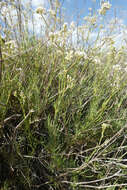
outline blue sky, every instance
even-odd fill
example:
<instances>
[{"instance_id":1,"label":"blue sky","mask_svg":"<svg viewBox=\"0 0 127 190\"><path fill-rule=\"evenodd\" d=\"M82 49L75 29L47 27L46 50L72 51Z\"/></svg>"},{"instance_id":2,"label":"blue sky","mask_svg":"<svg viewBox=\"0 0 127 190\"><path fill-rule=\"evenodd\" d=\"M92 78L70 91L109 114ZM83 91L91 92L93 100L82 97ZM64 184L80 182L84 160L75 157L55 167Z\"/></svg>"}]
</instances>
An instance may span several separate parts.
<instances>
[{"instance_id":1,"label":"blue sky","mask_svg":"<svg viewBox=\"0 0 127 190\"><path fill-rule=\"evenodd\" d=\"M63 5L65 9L66 15L67 20L72 20L72 19L76 20L77 19L77 15L80 13L80 19L81 21L83 17L88 15L88 8L93 8L93 10L97 11L100 7L100 0L95 0L97 1L91 0L64 0L64 4ZM124 23L127 24L127 18L126 20L127 10L127 0L109 0L110 4L112 4L111 10L108 11L106 17L107 18L109 19L115 17L115 14L119 19L123 19ZM63 0L61 0L62 3Z\"/></svg>"},{"instance_id":2,"label":"blue sky","mask_svg":"<svg viewBox=\"0 0 127 190\"><path fill-rule=\"evenodd\" d=\"M77 15L78 17L79 25L83 23L81 22L84 22L83 18L89 14L89 13L88 9L91 8L96 12L100 7L100 0L59 0L60 2L64 2L63 4L63 8L65 8L65 22L71 23L69 22L73 21L77 22ZM113 18L115 18L115 13L116 15L116 16L120 22L120 23L125 24L127 25L127 17L126 19L127 11L127 0L109 0L109 1L112 6L111 8L107 13L105 18L106 22L110 21ZM46 8L49 8L48 2L51 0L30 0L32 2L32 6L34 10L35 10L38 6L42 6ZM37 35L41 29L41 23L43 26L42 20L40 20L40 16L34 12L35 24L36 31ZM30 20L28 22L30 32L33 28L32 21ZM26 6L29 1L29 0L22 0L23 5L26 9L27 6ZM117 29L115 29L119 38L117 39L121 39L122 33L121 35ZM11 7L10 6L11 13L12 15L16 13L12 11ZM9 0L1 0L4 1L11 1ZM56 0L52 0L53 2ZM13 19L16 20L16 19L17 18ZM126 31L127 33L127 28ZM96 35L96 30L95 33Z\"/></svg>"},{"instance_id":3,"label":"blue sky","mask_svg":"<svg viewBox=\"0 0 127 190\"><path fill-rule=\"evenodd\" d=\"M63 7L65 8L65 12L66 20L67 22L71 22L73 19L73 21L77 21L77 15L79 20L79 23L82 23L83 18L88 15L88 8L93 8L93 10L97 11L100 7L100 1L102 0L58 0L62 3L63 1ZM108 0L112 5L111 10L108 11L105 18L110 19L116 16L118 19L122 19L125 25L126 24L127 26L127 21L126 17L127 13L127 0ZM39 5L44 5L42 6L47 7L50 0L30 0L32 3L34 8L36 9ZM22 0L22 2L26 8L26 3L30 1L28 0ZM2 2L7 1L9 0L2 0ZM53 2L56 0L52 0Z\"/></svg>"},{"instance_id":4,"label":"blue sky","mask_svg":"<svg viewBox=\"0 0 127 190\"><path fill-rule=\"evenodd\" d=\"M114 19L117 18L117 28L115 25L114 32L114 39L116 43L116 46L118 46L122 44L122 41L124 44L124 39L126 38L127 34L127 28L123 29L120 27L123 25L127 26L127 0L106 0L112 5L110 10L108 10L106 14L102 20L102 24L104 24L106 29L109 27L108 23ZM62 2L64 1L63 8L64 6L65 10L66 21L70 23L72 21L77 21L77 15L79 15L78 20L79 18L79 25L83 23L84 22L83 18L89 14L89 8L92 8L93 11L97 13L98 13L98 9L100 9L100 1L102 0L63 0L59 0ZM93 38L92 36L93 39L96 38L98 32L95 30L92 34Z\"/></svg>"}]
</instances>

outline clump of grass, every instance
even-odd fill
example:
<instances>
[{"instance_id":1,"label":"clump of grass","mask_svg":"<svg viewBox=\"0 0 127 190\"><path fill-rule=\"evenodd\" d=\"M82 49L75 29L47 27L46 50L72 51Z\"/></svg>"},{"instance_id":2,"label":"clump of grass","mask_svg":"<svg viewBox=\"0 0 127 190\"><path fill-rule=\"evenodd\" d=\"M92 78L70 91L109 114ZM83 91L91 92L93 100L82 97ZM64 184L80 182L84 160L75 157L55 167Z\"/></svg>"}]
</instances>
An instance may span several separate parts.
<instances>
[{"instance_id":1,"label":"clump of grass","mask_svg":"<svg viewBox=\"0 0 127 190\"><path fill-rule=\"evenodd\" d=\"M83 40L86 49L76 46L71 47L68 41L73 35L66 24L58 31L49 33L47 40L42 41L36 37L30 38L25 34L23 38L23 34L18 36L25 40L18 44L16 51L6 43L2 45L2 62L3 66L0 93L0 146L1 169L0 186L4 189L32 189L55 189L59 190L68 189L102 189L120 187L126 187L126 128L127 130L126 121L127 116L126 105L126 74L124 65L118 72L116 65L118 62L118 56L115 52L116 48L111 45L106 53L104 49L99 49L96 43L92 46L88 46L90 31L94 29L96 20L92 18L92 23L87 17L89 29L87 38ZM56 16L54 15L55 24L52 28L56 27ZM118 54L123 58L127 54ZM19 34L21 31L21 27L19 27ZM7 176L2 174L6 172Z\"/></svg>"}]
</instances>

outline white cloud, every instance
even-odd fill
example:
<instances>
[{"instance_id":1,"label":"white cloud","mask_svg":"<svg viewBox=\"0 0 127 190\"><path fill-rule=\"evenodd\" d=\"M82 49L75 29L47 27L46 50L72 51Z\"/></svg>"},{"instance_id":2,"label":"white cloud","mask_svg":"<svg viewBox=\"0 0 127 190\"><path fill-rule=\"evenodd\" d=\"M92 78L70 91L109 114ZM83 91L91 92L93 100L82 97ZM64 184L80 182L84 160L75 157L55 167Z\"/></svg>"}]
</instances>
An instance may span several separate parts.
<instances>
[{"instance_id":1,"label":"white cloud","mask_svg":"<svg viewBox=\"0 0 127 190\"><path fill-rule=\"evenodd\" d=\"M5 18L8 20L6 20L10 27L13 27L17 22L17 11L10 5L9 5L6 7L3 6L1 9L1 18L4 22Z\"/></svg>"},{"instance_id":2,"label":"white cloud","mask_svg":"<svg viewBox=\"0 0 127 190\"><path fill-rule=\"evenodd\" d=\"M32 5L35 7L42 5L40 6L46 6L47 2L46 0L32 0Z\"/></svg>"},{"instance_id":3,"label":"white cloud","mask_svg":"<svg viewBox=\"0 0 127 190\"><path fill-rule=\"evenodd\" d=\"M41 16L36 13L35 10L37 7L41 6L45 8L47 8L49 3L48 4L48 0L31 0L31 4L33 9L33 23L31 18L32 17L28 16L29 17L28 22L28 30L31 32L33 32L33 27L35 31L34 31L37 35L42 34L43 34L46 26L45 25L44 21L41 17ZM24 7L26 7L26 0L22 0L22 4L23 2ZM33 26L34 23L34 28ZM27 2L28 4L28 1Z\"/></svg>"},{"instance_id":4,"label":"white cloud","mask_svg":"<svg viewBox=\"0 0 127 190\"><path fill-rule=\"evenodd\" d=\"M42 34L44 34L45 27L45 23L44 22L41 18L40 15L39 15L35 13L33 13L34 24L30 18L28 21L28 27L29 31L33 32L33 24L34 26L34 30L36 31L34 31L37 35Z\"/></svg>"},{"instance_id":5,"label":"white cloud","mask_svg":"<svg viewBox=\"0 0 127 190\"><path fill-rule=\"evenodd\" d=\"M42 6L46 8L48 5L48 1L46 0L33 0L31 1L33 9L33 20L31 19L31 15L28 9L27 8L29 4L30 0L26 1L27 0L22 0L22 5L23 5L25 9L23 10L25 17L22 14L22 25L24 25L24 27L27 27L29 32L33 32L33 27L34 29L34 31L37 35L42 34L43 34L45 29L45 25L44 21L41 17L40 15L36 14L35 10L38 6ZM4 15L6 16L7 22L9 25L9 30L13 31L12 32L12 34L17 33L18 35L18 31L15 27L19 26L16 24L20 21L18 21L17 11L16 10L13 6L8 4L8 6L4 6L1 8L1 12L3 15L3 16L1 15L1 17L4 23ZM46 20L46 16L45 14L45 18ZM25 24L26 19L27 21ZM33 26L34 23L34 28Z\"/></svg>"},{"instance_id":6,"label":"white cloud","mask_svg":"<svg viewBox=\"0 0 127 190\"><path fill-rule=\"evenodd\" d=\"M22 0L22 2L24 6L29 2L31 2L33 8L37 8L39 6L47 7L48 5L48 0L34 0L30 1Z\"/></svg>"}]
</instances>

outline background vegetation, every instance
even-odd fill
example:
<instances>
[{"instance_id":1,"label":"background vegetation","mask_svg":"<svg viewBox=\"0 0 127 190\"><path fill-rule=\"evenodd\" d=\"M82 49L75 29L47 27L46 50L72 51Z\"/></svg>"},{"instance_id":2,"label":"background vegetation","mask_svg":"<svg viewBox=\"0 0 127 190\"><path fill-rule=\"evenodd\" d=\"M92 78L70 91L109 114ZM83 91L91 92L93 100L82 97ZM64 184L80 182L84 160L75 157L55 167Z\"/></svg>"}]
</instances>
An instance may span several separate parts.
<instances>
[{"instance_id":1,"label":"background vegetation","mask_svg":"<svg viewBox=\"0 0 127 190\"><path fill-rule=\"evenodd\" d=\"M56 1L50 1L50 10L48 11L41 7L34 11L30 9L25 11L22 2L18 1L1 2L1 20L1 31L6 34L5 40L1 38L0 53L0 61L1 65L0 70L0 173L0 186L1 190L38 190L62 190L103 189L112 190L121 189L123 190L127 188L127 138L126 134L127 130L127 95L126 91L127 87L126 62L127 55L126 46L116 47L113 40L110 35L101 35L103 27L100 23L98 13L90 13L84 22L82 26L76 27L73 22L69 27L60 16L62 8L60 2ZM42 20L43 26L45 26L41 36L36 34L34 30L29 30L28 19L28 12L32 14L30 18L34 18L34 14L38 14ZM106 4L101 7L99 13L104 15L110 7L109 2L105 10ZM91 37L92 31L97 31L97 37L93 40ZM13 21L10 12L4 12L9 11L10 7L14 9Z\"/></svg>"}]
</instances>

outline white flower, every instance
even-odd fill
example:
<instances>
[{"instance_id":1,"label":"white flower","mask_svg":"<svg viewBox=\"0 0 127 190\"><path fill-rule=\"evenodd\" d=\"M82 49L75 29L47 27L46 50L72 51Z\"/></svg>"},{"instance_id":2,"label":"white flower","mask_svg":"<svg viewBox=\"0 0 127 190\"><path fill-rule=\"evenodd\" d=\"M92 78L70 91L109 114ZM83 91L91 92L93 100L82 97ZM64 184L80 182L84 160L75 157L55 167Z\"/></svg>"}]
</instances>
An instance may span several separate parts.
<instances>
[{"instance_id":1,"label":"white flower","mask_svg":"<svg viewBox=\"0 0 127 190\"><path fill-rule=\"evenodd\" d=\"M48 11L49 13L52 17L56 17L56 13L53 9L49 9Z\"/></svg>"},{"instance_id":2,"label":"white flower","mask_svg":"<svg viewBox=\"0 0 127 190\"><path fill-rule=\"evenodd\" d=\"M84 20L87 21L93 25L95 25L97 21L97 16L95 15L93 16L88 16L84 17Z\"/></svg>"},{"instance_id":3,"label":"white flower","mask_svg":"<svg viewBox=\"0 0 127 190\"><path fill-rule=\"evenodd\" d=\"M124 71L127 72L127 67L126 68L125 66Z\"/></svg>"},{"instance_id":4,"label":"white flower","mask_svg":"<svg viewBox=\"0 0 127 190\"><path fill-rule=\"evenodd\" d=\"M13 40L11 40L7 42L4 44L8 46L12 49L18 48L17 47L17 45L15 41Z\"/></svg>"},{"instance_id":5,"label":"white flower","mask_svg":"<svg viewBox=\"0 0 127 190\"><path fill-rule=\"evenodd\" d=\"M107 10L109 10L111 8L111 4L107 1L108 2L103 2L101 6L101 10L100 8L98 11L100 15L105 15Z\"/></svg>"},{"instance_id":6,"label":"white flower","mask_svg":"<svg viewBox=\"0 0 127 190\"><path fill-rule=\"evenodd\" d=\"M72 81L72 77L69 75L67 75L67 79L68 81Z\"/></svg>"},{"instance_id":7,"label":"white flower","mask_svg":"<svg viewBox=\"0 0 127 190\"><path fill-rule=\"evenodd\" d=\"M104 28L104 25L100 24L99 28L102 29Z\"/></svg>"},{"instance_id":8,"label":"white flower","mask_svg":"<svg viewBox=\"0 0 127 190\"><path fill-rule=\"evenodd\" d=\"M60 31L55 31L57 32L50 32L49 35L49 39L53 42L54 41L58 41L56 40L60 39Z\"/></svg>"},{"instance_id":9,"label":"white flower","mask_svg":"<svg viewBox=\"0 0 127 190\"><path fill-rule=\"evenodd\" d=\"M18 71L22 71L22 68L17 68L14 70Z\"/></svg>"},{"instance_id":10,"label":"white flower","mask_svg":"<svg viewBox=\"0 0 127 190\"><path fill-rule=\"evenodd\" d=\"M0 7L6 6L8 4L5 2L0 2Z\"/></svg>"},{"instance_id":11,"label":"white flower","mask_svg":"<svg viewBox=\"0 0 127 190\"><path fill-rule=\"evenodd\" d=\"M3 6L1 10L1 12L2 16L6 16L8 14L9 10L8 8Z\"/></svg>"},{"instance_id":12,"label":"white flower","mask_svg":"<svg viewBox=\"0 0 127 190\"><path fill-rule=\"evenodd\" d=\"M74 84L74 79L69 75L67 75L67 88L72 88Z\"/></svg>"},{"instance_id":13,"label":"white flower","mask_svg":"<svg viewBox=\"0 0 127 190\"><path fill-rule=\"evenodd\" d=\"M68 52L67 53L67 54L65 58L68 62L69 61L73 58L73 51L72 50Z\"/></svg>"},{"instance_id":14,"label":"white flower","mask_svg":"<svg viewBox=\"0 0 127 190\"><path fill-rule=\"evenodd\" d=\"M83 19L86 21L88 21L88 16L85 16Z\"/></svg>"},{"instance_id":15,"label":"white flower","mask_svg":"<svg viewBox=\"0 0 127 190\"><path fill-rule=\"evenodd\" d=\"M101 60L96 56L95 55L94 60L95 64L101 64Z\"/></svg>"},{"instance_id":16,"label":"white flower","mask_svg":"<svg viewBox=\"0 0 127 190\"><path fill-rule=\"evenodd\" d=\"M49 35L49 39L52 41L54 41L55 37L56 37L55 34L56 33L50 32Z\"/></svg>"},{"instance_id":17,"label":"white flower","mask_svg":"<svg viewBox=\"0 0 127 190\"><path fill-rule=\"evenodd\" d=\"M67 30L67 23L64 23L63 26L63 31L66 32Z\"/></svg>"},{"instance_id":18,"label":"white flower","mask_svg":"<svg viewBox=\"0 0 127 190\"><path fill-rule=\"evenodd\" d=\"M77 50L75 53L75 56L79 58L86 58L87 57L85 52Z\"/></svg>"},{"instance_id":19,"label":"white flower","mask_svg":"<svg viewBox=\"0 0 127 190\"><path fill-rule=\"evenodd\" d=\"M63 52L61 50L57 50L57 54L61 56L62 54L63 56Z\"/></svg>"},{"instance_id":20,"label":"white flower","mask_svg":"<svg viewBox=\"0 0 127 190\"><path fill-rule=\"evenodd\" d=\"M97 20L97 17L96 16L92 16L94 17L91 17L90 21L92 25L93 23L93 25L96 24Z\"/></svg>"},{"instance_id":21,"label":"white flower","mask_svg":"<svg viewBox=\"0 0 127 190\"><path fill-rule=\"evenodd\" d=\"M92 8L87 9L91 12L92 10Z\"/></svg>"},{"instance_id":22,"label":"white flower","mask_svg":"<svg viewBox=\"0 0 127 190\"><path fill-rule=\"evenodd\" d=\"M75 29L75 23L72 21L70 24L70 28Z\"/></svg>"},{"instance_id":23,"label":"white flower","mask_svg":"<svg viewBox=\"0 0 127 190\"><path fill-rule=\"evenodd\" d=\"M42 7L38 7L36 10L36 13L41 15L46 14L46 9Z\"/></svg>"},{"instance_id":24,"label":"white flower","mask_svg":"<svg viewBox=\"0 0 127 190\"><path fill-rule=\"evenodd\" d=\"M56 8L59 8L60 6L60 4L58 0L56 0L55 5Z\"/></svg>"},{"instance_id":25,"label":"white flower","mask_svg":"<svg viewBox=\"0 0 127 190\"><path fill-rule=\"evenodd\" d=\"M120 71L121 70L121 66L118 64L114 65L113 64L113 69L116 70Z\"/></svg>"}]
</instances>

